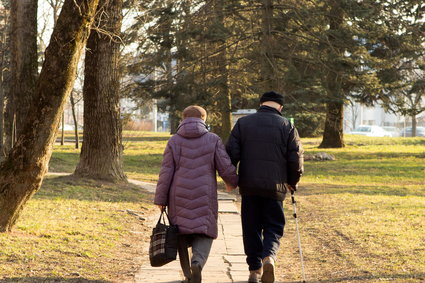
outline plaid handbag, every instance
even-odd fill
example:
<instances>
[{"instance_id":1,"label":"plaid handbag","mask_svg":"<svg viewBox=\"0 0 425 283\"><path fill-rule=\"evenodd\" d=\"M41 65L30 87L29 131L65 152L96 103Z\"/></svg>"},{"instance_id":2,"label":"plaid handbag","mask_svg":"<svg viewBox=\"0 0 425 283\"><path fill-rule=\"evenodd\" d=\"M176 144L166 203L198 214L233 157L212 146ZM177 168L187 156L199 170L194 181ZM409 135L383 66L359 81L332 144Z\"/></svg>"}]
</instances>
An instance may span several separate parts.
<instances>
[{"instance_id":1,"label":"plaid handbag","mask_svg":"<svg viewBox=\"0 0 425 283\"><path fill-rule=\"evenodd\" d=\"M176 259L178 246L178 229L177 225L171 225L169 217L165 209L161 214L158 221L156 225L153 229L150 241L149 251L149 255L150 263L152 267L159 267L164 265ZM164 212L167 217L169 224L170 225L166 225L165 221Z\"/></svg>"}]
</instances>

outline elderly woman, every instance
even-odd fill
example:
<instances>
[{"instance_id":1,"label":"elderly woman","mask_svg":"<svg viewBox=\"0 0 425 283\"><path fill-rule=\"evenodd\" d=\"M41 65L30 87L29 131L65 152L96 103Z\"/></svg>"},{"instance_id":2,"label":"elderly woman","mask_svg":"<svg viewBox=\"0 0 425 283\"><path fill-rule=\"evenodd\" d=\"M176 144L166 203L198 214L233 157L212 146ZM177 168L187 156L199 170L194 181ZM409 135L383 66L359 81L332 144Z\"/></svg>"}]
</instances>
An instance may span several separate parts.
<instances>
[{"instance_id":1,"label":"elderly woman","mask_svg":"<svg viewBox=\"0 0 425 283\"><path fill-rule=\"evenodd\" d=\"M236 169L231 163L230 159L220 138L216 135L208 131L205 123L207 115L206 111L200 106L189 106L183 112L183 120L179 126L176 134L170 138L166 147L160 172L154 202L162 210L168 207L171 223L179 226L179 256L182 269L187 281L193 283L201 282L201 271L207 260L213 240L217 237L217 229L218 208L216 171L222 177L229 191L237 186L238 180ZM192 247L191 264L189 268L188 246Z\"/></svg>"}]
</instances>

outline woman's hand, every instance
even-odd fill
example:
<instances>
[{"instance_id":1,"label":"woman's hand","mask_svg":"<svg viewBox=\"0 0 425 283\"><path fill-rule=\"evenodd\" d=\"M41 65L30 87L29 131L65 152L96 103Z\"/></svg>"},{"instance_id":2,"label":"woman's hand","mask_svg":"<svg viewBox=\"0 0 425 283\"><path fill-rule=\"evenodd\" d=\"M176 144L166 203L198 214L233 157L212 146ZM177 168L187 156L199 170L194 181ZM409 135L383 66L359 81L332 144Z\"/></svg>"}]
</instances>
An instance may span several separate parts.
<instances>
[{"instance_id":1,"label":"woman's hand","mask_svg":"<svg viewBox=\"0 0 425 283\"><path fill-rule=\"evenodd\" d=\"M161 205L157 205L157 206L160 210L160 212L161 212L165 211L166 207L166 206Z\"/></svg>"},{"instance_id":2,"label":"woman's hand","mask_svg":"<svg viewBox=\"0 0 425 283\"><path fill-rule=\"evenodd\" d=\"M226 189L227 192L231 192L233 190L237 188L235 187L234 187L229 184L225 183Z\"/></svg>"}]
</instances>

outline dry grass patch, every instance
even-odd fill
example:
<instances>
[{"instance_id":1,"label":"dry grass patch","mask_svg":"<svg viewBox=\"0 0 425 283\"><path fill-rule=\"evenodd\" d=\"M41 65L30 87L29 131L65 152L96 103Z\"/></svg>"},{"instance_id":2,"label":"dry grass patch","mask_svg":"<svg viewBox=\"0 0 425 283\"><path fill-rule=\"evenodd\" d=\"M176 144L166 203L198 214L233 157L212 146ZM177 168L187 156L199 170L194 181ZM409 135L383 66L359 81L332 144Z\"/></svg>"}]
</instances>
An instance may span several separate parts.
<instances>
[{"instance_id":1,"label":"dry grass patch","mask_svg":"<svg viewBox=\"0 0 425 283\"><path fill-rule=\"evenodd\" d=\"M138 211L144 215L149 216L153 207L151 203L152 196L139 188L126 184L116 184L79 180L68 177L47 178L40 190L25 208L13 232L0 234L0 282L120 282L124 280L131 279L137 269L145 259L142 255L142 245L146 241L150 231L145 223L127 212L127 209Z\"/></svg>"},{"instance_id":2,"label":"dry grass patch","mask_svg":"<svg viewBox=\"0 0 425 283\"><path fill-rule=\"evenodd\" d=\"M338 160L330 162L306 162L306 172L297 195L301 232L307 279L316 282L423 282L425 278L425 198L425 181L423 177L425 172L425 138L405 139L389 139L354 137L349 136L347 148L325 150L316 148L321 140L315 139L307 139L305 145L307 153L325 151L335 155ZM301 278L301 270L291 204L287 201L286 206L287 224L278 263L278 280L285 282L299 282Z\"/></svg>"}]
</instances>

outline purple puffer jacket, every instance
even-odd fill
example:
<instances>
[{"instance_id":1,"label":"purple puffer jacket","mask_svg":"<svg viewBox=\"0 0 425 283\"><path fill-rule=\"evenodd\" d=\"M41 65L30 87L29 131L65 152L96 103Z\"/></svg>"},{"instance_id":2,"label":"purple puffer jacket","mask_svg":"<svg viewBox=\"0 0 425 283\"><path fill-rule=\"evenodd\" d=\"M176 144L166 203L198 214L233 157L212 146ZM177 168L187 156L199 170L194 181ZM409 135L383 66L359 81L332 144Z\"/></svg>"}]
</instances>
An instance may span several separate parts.
<instances>
[{"instance_id":1,"label":"purple puffer jacket","mask_svg":"<svg viewBox=\"0 0 425 283\"><path fill-rule=\"evenodd\" d=\"M217 191L216 170L226 183L237 186L238 180L235 167L231 163L230 159L220 138L216 135L208 131L203 120L198 118L186 118L180 125L176 134L170 138L165 150L156 190L154 204L168 206L171 223L178 226L181 234L204 234L213 238L217 238L217 224L218 210Z\"/></svg>"}]
</instances>

